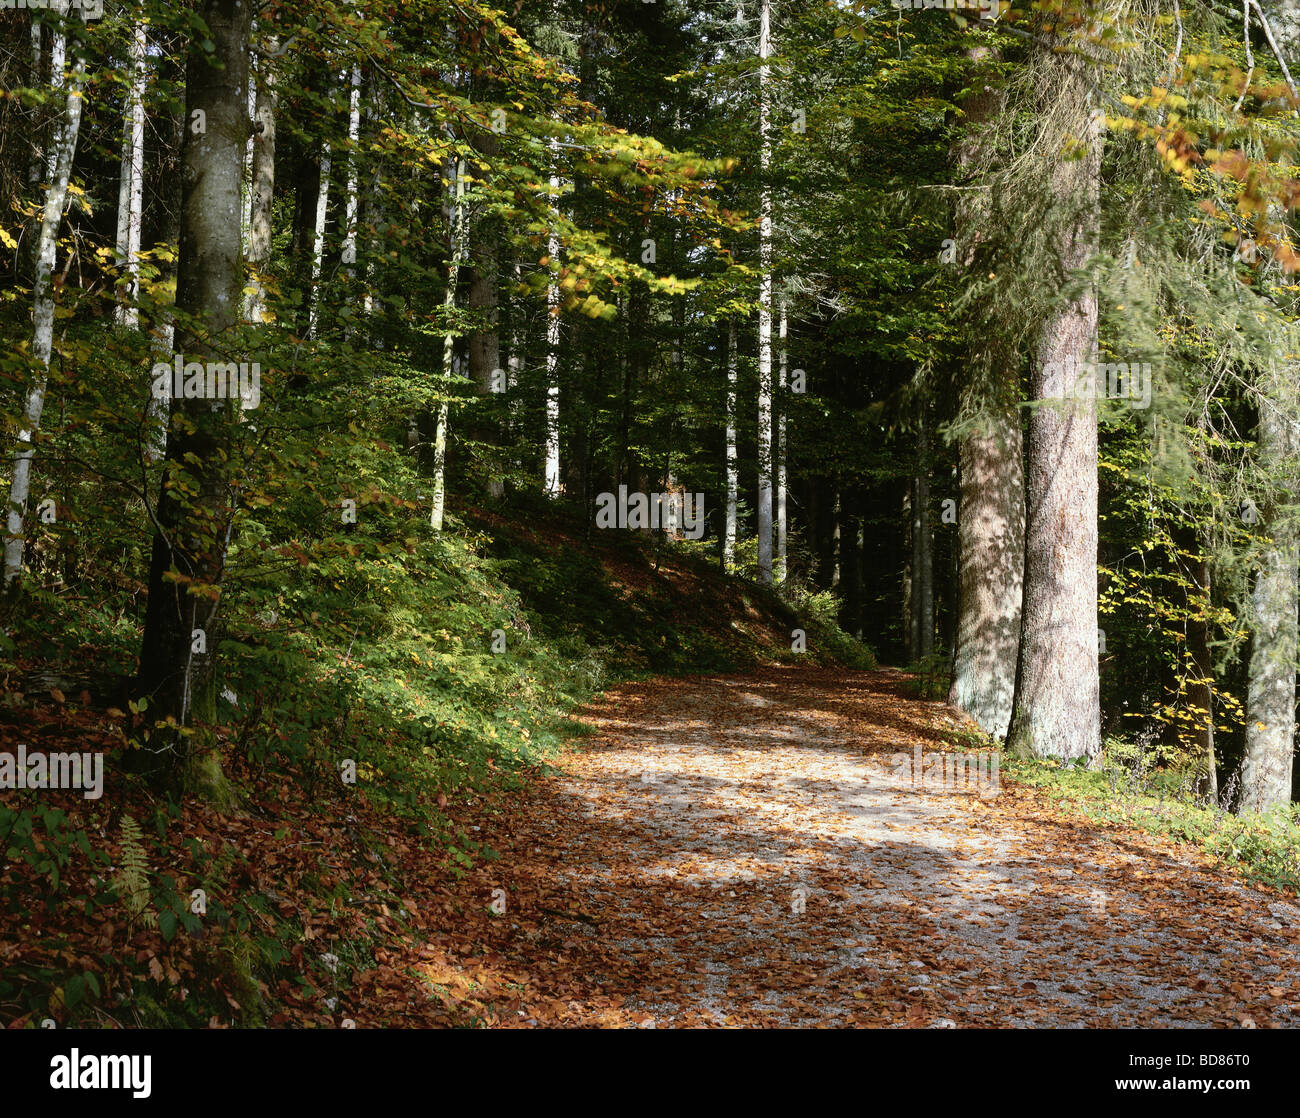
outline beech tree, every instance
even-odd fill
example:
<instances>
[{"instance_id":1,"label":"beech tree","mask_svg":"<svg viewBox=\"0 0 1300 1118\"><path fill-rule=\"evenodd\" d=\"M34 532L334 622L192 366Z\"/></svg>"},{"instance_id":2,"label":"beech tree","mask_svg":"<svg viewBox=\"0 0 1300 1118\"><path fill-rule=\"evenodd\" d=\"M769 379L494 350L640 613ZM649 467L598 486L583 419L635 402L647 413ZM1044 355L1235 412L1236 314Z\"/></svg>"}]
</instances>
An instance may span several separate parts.
<instances>
[{"instance_id":1,"label":"beech tree","mask_svg":"<svg viewBox=\"0 0 1300 1118\"><path fill-rule=\"evenodd\" d=\"M223 778L210 728L215 720L217 629L226 555L234 510L234 477L230 455L230 428L243 401L186 395L172 398L163 480L153 514L155 528L136 694L145 701L154 731L134 755L137 767L164 786L218 790ZM182 156L182 211L176 297L177 316L176 347L187 363L229 363L243 303L244 274L239 223L243 154L250 128L246 96L252 9L242 0L205 0L199 12L211 34L210 50L202 41L191 44L186 67L186 131Z\"/></svg>"}]
</instances>

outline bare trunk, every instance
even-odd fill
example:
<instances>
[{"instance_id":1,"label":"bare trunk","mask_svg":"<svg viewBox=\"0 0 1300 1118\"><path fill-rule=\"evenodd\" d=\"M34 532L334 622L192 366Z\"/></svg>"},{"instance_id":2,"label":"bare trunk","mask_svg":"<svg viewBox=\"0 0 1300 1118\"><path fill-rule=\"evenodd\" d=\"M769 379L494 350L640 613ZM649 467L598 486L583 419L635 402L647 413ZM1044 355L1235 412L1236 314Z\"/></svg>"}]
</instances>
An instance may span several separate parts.
<instances>
[{"instance_id":1,"label":"bare trunk","mask_svg":"<svg viewBox=\"0 0 1300 1118\"><path fill-rule=\"evenodd\" d=\"M1290 802L1296 725L1297 575L1300 551L1293 508L1281 507L1283 502L1268 502L1263 520L1271 542L1256 573L1251 597L1254 626L1248 672L1245 751L1241 765L1237 810L1262 811ZM1299 449L1289 409L1280 410L1276 401L1286 399L1294 387L1275 383L1261 406L1258 454L1274 479L1293 477L1293 457Z\"/></svg>"},{"instance_id":2,"label":"bare trunk","mask_svg":"<svg viewBox=\"0 0 1300 1118\"><path fill-rule=\"evenodd\" d=\"M442 361L444 382L442 399L438 407L434 444L433 469L433 502L430 526L436 531L441 531L443 526L445 498L445 466L449 403L446 395L450 390L454 372L454 332L449 323L444 332ZM444 313L449 320L455 308L456 289L465 249L465 236L463 203L466 168L465 160L449 160L449 188L452 198L448 216L450 258L444 302Z\"/></svg>"},{"instance_id":3,"label":"bare trunk","mask_svg":"<svg viewBox=\"0 0 1300 1118\"><path fill-rule=\"evenodd\" d=\"M252 177L251 187L252 197L248 241L248 262L251 272L244 316L251 322L262 322L268 317L264 277L271 260L272 213L275 179L276 119L277 99L273 62L264 61L261 81L257 83L257 91L254 121L260 128L253 138ZM269 53L276 53L277 39L271 36L267 44Z\"/></svg>"},{"instance_id":4,"label":"bare trunk","mask_svg":"<svg viewBox=\"0 0 1300 1118\"><path fill-rule=\"evenodd\" d=\"M760 0L759 56L759 88L761 193L760 198L760 274L758 336L758 524L757 557L759 582L770 585L773 581L772 528L772 372L771 349L772 297L772 203L767 176L771 157L768 93L769 68L766 61L770 52L770 0Z\"/></svg>"},{"instance_id":5,"label":"bare trunk","mask_svg":"<svg viewBox=\"0 0 1300 1118\"><path fill-rule=\"evenodd\" d=\"M547 322L544 489L547 497L558 497L561 491L559 370L560 318L560 291L555 274L560 248L558 236L553 223L548 240L548 255L551 261L552 275L547 291ZM558 207L559 177L552 173L549 182L552 211Z\"/></svg>"},{"instance_id":6,"label":"bare trunk","mask_svg":"<svg viewBox=\"0 0 1300 1118\"><path fill-rule=\"evenodd\" d=\"M1029 422L1026 471L1026 548L1021 641L1015 705L1008 736L1008 748L1021 755L1096 761L1100 753L1100 727L1097 622L1097 418L1094 394L1080 380L1096 349L1098 308L1095 293L1086 287L1044 322L1030 384L1030 398L1044 402L1032 410ZM1090 122L1089 92L1093 76L1068 54L1054 54L1044 66L1051 95L1050 118L1060 122L1060 133L1043 137L1051 152L1061 154L1070 142L1083 142L1083 158L1053 158L1045 185L1055 203L1061 268L1066 276L1077 275L1094 253L1098 234L1098 182L1101 158L1100 129Z\"/></svg>"},{"instance_id":7,"label":"bare trunk","mask_svg":"<svg viewBox=\"0 0 1300 1118\"><path fill-rule=\"evenodd\" d=\"M490 398L494 390L493 377L500 366L499 303L497 224L484 216L476 224L468 300L470 309L481 316L486 325L470 334L468 346L469 375L481 397ZM493 452L486 460L488 475L486 482L489 496L500 499L504 493L503 483L497 474L500 468L499 456ZM476 141L476 149L489 155L496 155L497 145L491 136ZM483 169L476 170L476 177L483 177Z\"/></svg>"},{"instance_id":8,"label":"bare trunk","mask_svg":"<svg viewBox=\"0 0 1300 1118\"><path fill-rule=\"evenodd\" d=\"M51 28L51 89L57 93L65 88L66 38L61 31ZM67 115L66 111L61 115L55 117L51 127L51 139L46 162L46 178L52 183L55 179L58 160L62 147L62 132Z\"/></svg>"},{"instance_id":9,"label":"bare trunk","mask_svg":"<svg viewBox=\"0 0 1300 1118\"><path fill-rule=\"evenodd\" d=\"M324 240L328 202L328 191L331 172L331 151L329 143L323 143L320 161L319 186L317 194L310 273L310 278L308 338L315 338L318 324L320 298L319 284L322 267Z\"/></svg>"},{"instance_id":10,"label":"bare trunk","mask_svg":"<svg viewBox=\"0 0 1300 1118\"><path fill-rule=\"evenodd\" d=\"M147 28L142 20L134 25L131 43L132 78L127 99L120 170L116 249L118 266L127 275L127 286L123 301L116 307L115 316L119 325L134 328L138 326L138 287L144 152L144 116L143 99L146 75Z\"/></svg>"},{"instance_id":11,"label":"bare trunk","mask_svg":"<svg viewBox=\"0 0 1300 1118\"><path fill-rule=\"evenodd\" d=\"M911 655L913 660L920 660L934 652L933 572L932 567L932 528L930 514L928 433L925 411L921 408L917 441L918 461L912 484L911 517L912 560L911 565Z\"/></svg>"},{"instance_id":12,"label":"bare trunk","mask_svg":"<svg viewBox=\"0 0 1300 1118\"><path fill-rule=\"evenodd\" d=\"M55 312L55 292L53 277L56 249L81 120L84 60L78 55L65 103L63 123L59 127L37 249L35 279L33 287L33 332L32 355L40 370L26 397L21 428L18 433L7 513L7 535L4 548L4 584L8 585L21 574L25 547L23 520L30 489L34 439L39 428L46 394ZM61 48L52 63L52 80L59 89L63 86L63 52Z\"/></svg>"},{"instance_id":13,"label":"bare trunk","mask_svg":"<svg viewBox=\"0 0 1300 1118\"><path fill-rule=\"evenodd\" d=\"M778 393L776 488L776 564L775 577L778 584L784 584L787 576L787 484L786 426L787 350L787 308L785 296L780 301L779 339L780 343Z\"/></svg>"},{"instance_id":14,"label":"bare trunk","mask_svg":"<svg viewBox=\"0 0 1300 1118\"><path fill-rule=\"evenodd\" d=\"M1010 722L1014 696L1024 565L1024 503L1021 426L1012 392L1000 409L989 410L980 430L965 437L960 444L960 501L958 525L960 560L954 675L948 701L968 713L988 734L1004 739Z\"/></svg>"},{"instance_id":15,"label":"bare trunk","mask_svg":"<svg viewBox=\"0 0 1300 1118\"><path fill-rule=\"evenodd\" d=\"M737 398L737 333L734 319L728 319L726 422L725 438L726 442L726 495L725 524L723 540L723 570L729 573L734 571L737 535L738 491L738 465L736 420Z\"/></svg>"},{"instance_id":16,"label":"bare trunk","mask_svg":"<svg viewBox=\"0 0 1300 1118\"><path fill-rule=\"evenodd\" d=\"M151 729L147 742L129 755L132 766L147 773L155 786L217 794L224 786L213 725L216 716L215 627L233 512L230 436L240 404L229 400L172 397L167 454L157 509L137 690L148 702L146 719ZM242 157L248 132L247 97L250 9L244 0L205 0L198 9L214 47L209 53L196 43L190 49L186 72L186 120L201 110L207 125L203 132L186 131L182 159L182 209L176 304L185 325L177 331L177 350L189 361L231 361L224 335L241 317L243 280L240 221Z\"/></svg>"},{"instance_id":17,"label":"bare trunk","mask_svg":"<svg viewBox=\"0 0 1300 1118\"><path fill-rule=\"evenodd\" d=\"M345 220L341 251L341 259L347 276L351 279L355 278L356 270L357 221L359 212L358 189L358 149L360 134L360 117L361 71L359 66L354 66L351 72L349 110L347 171L345 194Z\"/></svg>"},{"instance_id":18,"label":"bare trunk","mask_svg":"<svg viewBox=\"0 0 1300 1118\"><path fill-rule=\"evenodd\" d=\"M1021 622L1024 563L1024 496L1023 439L1018 405L1019 385L1016 354L1006 353L995 336L976 336L967 365L967 380L963 390L963 411L974 414L975 427L959 443L960 502L958 524L957 615L954 628L954 668L948 702L968 713L985 732L1001 740L1006 736L1012 712ZM971 129L955 152L958 169L970 168L982 138L979 128L1000 108L1003 100L993 87L979 85L961 104ZM960 206L957 215L959 237L969 246L968 265L980 232L980 219L973 206ZM977 63L988 51L981 47L968 52Z\"/></svg>"},{"instance_id":19,"label":"bare trunk","mask_svg":"<svg viewBox=\"0 0 1300 1118\"><path fill-rule=\"evenodd\" d=\"M1211 630L1209 615L1212 602L1209 562L1196 532L1189 529L1186 534L1185 549L1191 556L1184 561L1188 585L1186 605L1192 614L1187 623L1188 670L1193 674L1186 688L1186 703L1190 719L1190 735L1193 754L1201 757L1202 769L1198 777L1198 793L1213 803L1217 803L1218 785L1214 730L1214 668L1210 644Z\"/></svg>"}]
</instances>

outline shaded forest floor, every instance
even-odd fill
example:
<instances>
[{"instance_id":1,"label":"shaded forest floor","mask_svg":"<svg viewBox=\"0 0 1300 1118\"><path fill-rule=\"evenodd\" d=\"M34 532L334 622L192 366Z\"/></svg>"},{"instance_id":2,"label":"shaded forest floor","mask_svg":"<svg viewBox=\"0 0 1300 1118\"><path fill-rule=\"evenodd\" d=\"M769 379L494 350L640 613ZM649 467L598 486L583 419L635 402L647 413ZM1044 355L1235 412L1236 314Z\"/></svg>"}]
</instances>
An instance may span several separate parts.
<instances>
[{"instance_id":1,"label":"shaded forest floor","mask_svg":"<svg viewBox=\"0 0 1300 1118\"><path fill-rule=\"evenodd\" d=\"M1031 789L1002 780L999 794L918 789L887 764L897 752L944 749L955 723L942 704L912 699L903 673L777 667L741 676L648 681L616 688L585 713L598 735L564 756L556 773L520 794L484 825L483 840L501 854L447 889L425 932L429 941L395 958L348 1009L359 1025L597 1026L836 1025L951 1027L1026 1026L1149 1026L1282 1027L1300 1024L1300 912L1293 897L1248 885L1190 845L1067 813Z\"/></svg>"}]
</instances>

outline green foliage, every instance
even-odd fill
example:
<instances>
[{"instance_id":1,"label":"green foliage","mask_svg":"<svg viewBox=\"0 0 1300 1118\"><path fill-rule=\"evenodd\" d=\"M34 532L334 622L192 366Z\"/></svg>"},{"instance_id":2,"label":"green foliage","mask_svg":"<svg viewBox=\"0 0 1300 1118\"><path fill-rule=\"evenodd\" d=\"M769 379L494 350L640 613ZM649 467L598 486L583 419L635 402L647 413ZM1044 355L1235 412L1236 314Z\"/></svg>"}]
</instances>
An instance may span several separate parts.
<instances>
[{"instance_id":1,"label":"green foliage","mask_svg":"<svg viewBox=\"0 0 1300 1118\"><path fill-rule=\"evenodd\" d=\"M1096 772L1054 761L1003 758L1002 779L1036 787L1055 804L1090 818L1136 828L1195 844L1249 878L1275 888L1300 894L1300 812L1294 803L1263 814L1232 815L1216 804L1207 804L1191 795L1191 774L1177 756L1112 737L1106 741L1103 766Z\"/></svg>"}]
</instances>

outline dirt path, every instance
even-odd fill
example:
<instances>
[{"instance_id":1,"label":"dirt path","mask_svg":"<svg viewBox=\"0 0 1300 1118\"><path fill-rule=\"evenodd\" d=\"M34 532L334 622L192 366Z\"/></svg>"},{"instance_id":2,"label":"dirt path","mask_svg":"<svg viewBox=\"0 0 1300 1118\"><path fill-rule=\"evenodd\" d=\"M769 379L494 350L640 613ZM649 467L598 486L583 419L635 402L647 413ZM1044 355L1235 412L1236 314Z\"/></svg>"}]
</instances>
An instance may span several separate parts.
<instances>
[{"instance_id":1,"label":"dirt path","mask_svg":"<svg viewBox=\"0 0 1300 1118\"><path fill-rule=\"evenodd\" d=\"M587 715L598 732L565 760L562 771L483 831L503 859L472 874L458 889L466 903L466 932L421 963L422 972L454 1017L471 1004L480 1023L673 1026L692 1025L1060 1026L1300 1025L1300 907L1210 869L1195 851L1161 839L1054 813L1039 796L1002 781L999 794L919 789L888 763L896 753L940 748L944 708L908 698L898 673L786 669L744 676L660 681L616 689ZM496 887L505 912L476 918Z\"/></svg>"}]
</instances>

